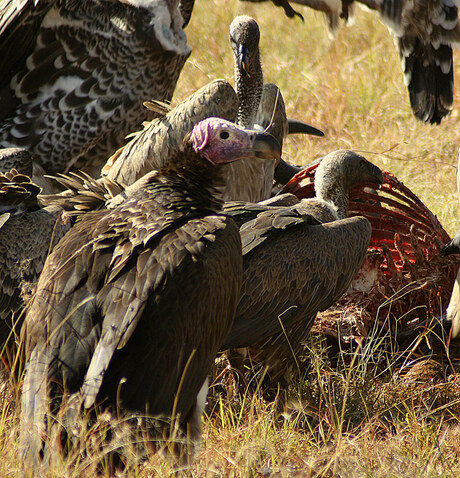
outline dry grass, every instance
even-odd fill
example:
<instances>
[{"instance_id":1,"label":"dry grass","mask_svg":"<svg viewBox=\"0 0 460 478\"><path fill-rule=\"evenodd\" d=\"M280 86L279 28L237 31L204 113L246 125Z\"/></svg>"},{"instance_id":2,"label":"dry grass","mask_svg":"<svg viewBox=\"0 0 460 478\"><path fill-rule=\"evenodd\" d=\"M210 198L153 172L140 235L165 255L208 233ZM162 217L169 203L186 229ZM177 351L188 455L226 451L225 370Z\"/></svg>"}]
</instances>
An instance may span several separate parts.
<instances>
[{"instance_id":1,"label":"dry grass","mask_svg":"<svg viewBox=\"0 0 460 478\"><path fill-rule=\"evenodd\" d=\"M305 120L325 131L326 138L291 138L285 147L285 158L294 164L304 164L334 149L350 148L363 152L371 161L397 175L430 207L451 234L459 227L460 207L455 195L455 167L457 151L460 147L460 69L457 55L455 74L457 83L454 112L441 126L428 126L416 121L412 116L396 50L387 31L372 14L359 11L354 26L342 28L336 40L330 42L320 15L303 9L305 23L287 18L270 4L253 5L233 0L198 0L187 32L193 53L182 74L175 97L176 102L215 78L232 79L232 55L227 36L228 25L236 14L246 13L258 19L262 35L261 43L265 80L281 86L290 116ZM392 373L398 362L384 354L379 343L332 363L321 342L312 340L311 372L299 383L293 384L284 406L280 400L268 401L259 393L247 393L232 399L214 392L214 404L205 417L202 448L194 464L178 466L183 472L198 477L231 476L258 476L427 477L431 476L456 477L460 475L460 381L456 376L438 381L430 379L418 384L408 383ZM18 454L18 389L5 386L0 392L0 476L14 476L20 473L21 464ZM170 476L177 468L156 454L142 465L131 455L125 476ZM96 456L72 456L45 476L93 476Z\"/></svg>"},{"instance_id":2,"label":"dry grass","mask_svg":"<svg viewBox=\"0 0 460 478\"><path fill-rule=\"evenodd\" d=\"M339 148L350 148L360 151L379 166L390 171L409 186L438 216L441 222L451 235L459 226L455 218L460 217L460 207L455 194L455 169L457 152L460 147L460 62L455 60L456 91L453 114L439 126L429 126L416 121L411 112L398 54L388 30L377 21L375 14L358 10L354 25L342 28L336 40L329 40L321 15L304 8L302 12L306 21L287 19L280 8L276 8L269 3L253 4L236 1L226 1L224 10L222 0L198 0L187 35L194 52L183 70L175 96L177 102L216 77L231 80L233 73L233 60L228 38L228 26L235 15L244 13L256 17L261 30L261 48L265 82L275 82L282 90L289 116L305 120L322 129L327 135L323 138L293 138L287 142L284 153L285 159L295 164L306 164L315 158Z\"/></svg>"}]
</instances>

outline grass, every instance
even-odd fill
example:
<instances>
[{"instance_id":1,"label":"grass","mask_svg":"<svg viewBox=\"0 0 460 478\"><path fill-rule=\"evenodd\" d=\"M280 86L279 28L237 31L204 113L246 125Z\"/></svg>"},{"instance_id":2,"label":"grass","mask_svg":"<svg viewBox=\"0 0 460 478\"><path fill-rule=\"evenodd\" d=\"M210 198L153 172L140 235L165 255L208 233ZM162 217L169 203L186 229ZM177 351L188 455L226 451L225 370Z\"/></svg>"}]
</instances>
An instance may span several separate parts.
<instances>
[{"instance_id":1,"label":"grass","mask_svg":"<svg viewBox=\"0 0 460 478\"><path fill-rule=\"evenodd\" d=\"M396 373L401 363L397 357L387 355L381 343L342 353L339 360L332 360L321 339L312 337L309 372L302 381L292 384L287 396L268 401L260 392L222 393L212 391L212 400L203 421L203 442L195 462L188 465L175 465L156 454L140 465L132 448L125 476L169 476L175 472L198 477L230 476L423 477L456 477L460 475L460 379L456 374L436 379L435 374L415 384ZM358 11L354 25L342 28L335 40L330 40L320 15L303 8L304 22L289 19L270 3L250 4L232 0L198 0L187 33L193 52L183 71L174 99L176 103L214 78L232 79L233 63L227 32L234 15L247 13L259 21L265 81L277 83L283 93L289 116L305 120L325 131L325 138L290 138L284 148L284 158L295 164L304 164L335 149L352 148L402 180L431 208L451 235L459 227L460 207L455 188L455 169L457 152L460 147L460 68L457 55L455 63L456 91L453 113L439 126L425 125L415 120L411 112L397 52L388 31L376 19L374 14ZM0 476L18 476L21 466L18 450L18 388L4 385L0 392ZM96 457L76 455L54 467L46 476L94 476ZM232 377L229 372L223 384L230 388ZM125 435L126 441L132 445L132 435ZM102 468L102 475L109 475L109 470Z\"/></svg>"}]
</instances>

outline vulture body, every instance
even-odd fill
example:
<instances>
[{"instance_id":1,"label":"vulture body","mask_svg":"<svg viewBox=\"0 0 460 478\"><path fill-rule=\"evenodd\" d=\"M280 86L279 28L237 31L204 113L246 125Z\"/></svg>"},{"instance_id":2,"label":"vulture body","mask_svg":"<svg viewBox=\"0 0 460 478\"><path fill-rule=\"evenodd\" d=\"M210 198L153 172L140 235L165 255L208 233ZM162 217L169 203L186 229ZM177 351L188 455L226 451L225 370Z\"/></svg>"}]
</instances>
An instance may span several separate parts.
<instances>
[{"instance_id":1,"label":"vulture body","mask_svg":"<svg viewBox=\"0 0 460 478\"><path fill-rule=\"evenodd\" d=\"M428 2L423 0L292 0L292 3L300 4L324 12L328 20L328 24L332 30L338 29L339 17L348 19L352 5L358 3L378 12L383 23L387 25L394 37L399 51L406 83L408 87L411 106L414 114L419 120L429 123L439 124L443 118L450 113L453 103L453 58L452 47L460 42L460 26L457 3L449 0L432 0ZM291 17L296 13L287 0L272 0L275 5L283 6L287 15ZM245 0L258 2L267 0Z\"/></svg>"},{"instance_id":2,"label":"vulture body","mask_svg":"<svg viewBox=\"0 0 460 478\"><path fill-rule=\"evenodd\" d=\"M18 338L23 316L22 312L25 305L25 298L29 297L36 283L43 268L47 255L70 228L70 222L63 217L61 208L57 205L45 207L41 207L37 199L40 188L35 184L31 182L29 177L14 170L0 174L0 333L0 349L4 346L11 334L14 338ZM6 163L20 165L31 165L30 156L27 152L14 150L9 158L5 153L2 157Z\"/></svg>"},{"instance_id":3,"label":"vulture body","mask_svg":"<svg viewBox=\"0 0 460 478\"><path fill-rule=\"evenodd\" d=\"M382 173L376 166L352 151L337 151L326 156L321 163L316 186L317 199L300 202L291 206L280 206L275 203L261 204L227 203L224 210L232 216L239 225L243 248L243 285L233 327L221 350L251 346L253 355L271 367L273 378L279 378L286 371L285 362L295 362L302 341L306 339L317 313L328 308L345 292L361 266L370 240L371 228L369 221L363 217L347 218L343 210L351 186L361 182L379 184L382 180ZM292 195L284 195L278 204L292 204Z\"/></svg>"},{"instance_id":4,"label":"vulture body","mask_svg":"<svg viewBox=\"0 0 460 478\"><path fill-rule=\"evenodd\" d=\"M120 206L113 209L88 212L71 230L48 258L27 315L24 329L27 358L26 372L23 387L21 441L24 454L33 462L39 459L46 414L57 410L49 410L49 398L55 405L61 395L74 394L74 401L87 409L105 400L103 405L115 410L118 406L130 412L178 419L181 429L195 440L199 435L199 423L206 393L207 376L219 347L230 330L240 291L242 266L241 245L237 227L231 219L221 213L221 204L215 186L219 182L217 165L273 148L276 155L280 153L272 137L246 131L222 120L211 118L200 123L194 128L182 151Z\"/></svg>"},{"instance_id":5,"label":"vulture body","mask_svg":"<svg viewBox=\"0 0 460 478\"><path fill-rule=\"evenodd\" d=\"M48 172L60 172L68 170L72 165L93 173L99 172L102 164L114 151L122 145L127 134L139 128L144 120L151 119L155 116L141 105L146 99L170 100L180 72L190 52L182 26L184 22L178 3L167 0L77 0L6 0L0 7L0 69L3 73L0 82L0 145L4 147L23 147L34 153L40 165Z\"/></svg>"},{"instance_id":6,"label":"vulture body","mask_svg":"<svg viewBox=\"0 0 460 478\"><path fill-rule=\"evenodd\" d=\"M322 132L300 121L296 121L294 126L290 129L284 106L284 102L279 88L273 84L264 84L259 48L260 32L257 22L246 14L234 18L229 28L230 41L234 55L234 74L238 103L237 123L245 127L269 132L282 144L288 132L304 133L322 136ZM290 178L298 171L281 160L277 163L252 159L247 160L227 166L227 184L224 196L225 200L242 200L252 202L257 202L270 198L276 169L281 168L291 171Z\"/></svg>"}]
</instances>

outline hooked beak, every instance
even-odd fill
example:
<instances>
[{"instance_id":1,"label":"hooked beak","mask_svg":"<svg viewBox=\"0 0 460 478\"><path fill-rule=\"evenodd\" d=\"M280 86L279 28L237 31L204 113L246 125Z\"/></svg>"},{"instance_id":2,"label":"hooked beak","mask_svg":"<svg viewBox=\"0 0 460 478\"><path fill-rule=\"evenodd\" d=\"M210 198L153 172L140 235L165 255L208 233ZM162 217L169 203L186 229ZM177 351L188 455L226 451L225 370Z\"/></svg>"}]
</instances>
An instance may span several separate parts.
<instances>
[{"instance_id":1,"label":"hooked beak","mask_svg":"<svg viewBox=\"0 0 460 478\"><path fill-rule=\"evenodd\" d=\"M237 55L237 65L242 77L249 76L249 56L248 51L246 45L242 44L243 45L239 45Z\"/></svg>"},{"instance_id":2,"label":"hooked beak","mask_svg":"<svg viewBox=\"0 0 460 478\"><path fill-rule=\"evenodd\" d=\"M279 143L275 137L268 133L257 133L254 138L253 145L253 150L257 158L264 159L275 159L277 164L278 164L281 158L281 147Z\"/></svg>"},{"instance_id":3,"label":"hooked beak","mask_svg":"<svg viewBox=\"0 0 460 478\"><path fill-rule=\"evenodd\" d=\"M375 182L380 185L382 185L384 181L384 179L382 171L375 165L371 165L373 166L372 170L372 174L373 174L375 178Z\"/></svg>"},{"instance_id":4,"label":"hooked beak","mask_svg":"<svg viewBox=\"0 0 460 478\"><path fill-rule=\"evenodd\" d=\"M288 134L295 134L300 133L323 137L324 133L320 130L302 121L293 119L288 119Z\"/></svg>"}]
</instances>

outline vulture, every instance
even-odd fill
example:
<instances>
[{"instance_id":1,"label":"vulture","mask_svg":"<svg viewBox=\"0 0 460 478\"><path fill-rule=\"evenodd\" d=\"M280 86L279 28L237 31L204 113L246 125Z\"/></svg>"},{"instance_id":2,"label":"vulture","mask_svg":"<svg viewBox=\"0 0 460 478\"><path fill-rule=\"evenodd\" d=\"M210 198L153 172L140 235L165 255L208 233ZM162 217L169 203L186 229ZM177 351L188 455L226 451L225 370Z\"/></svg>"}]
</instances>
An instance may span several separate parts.
<instances>
[{"instance_id":1,"label":"vulture","mask_svg":"<svg viewBox=\"0 0 460 478\"><path fill-rule=\"evenodd\" d=\"M49 256L30 304L23 328L27 360L22 396L21 446L26 459L34 467L38 460L47 423L59 408L60 397L70 398L75 410L88 409L101 403L110 410L121 409L141 416L170 418L193 441L199 439L199 425L207 390L207 376L219 348L230 330L241 287L242 266L241 243L237 227L232 219L221 213L222 202L219 197L220 165L251 155L280 156L279 144L269 135L249 131L218 118L209 118L196 125L178 153L129 198L118 207L85 213Z\"/></svg>"},{"instance_id":2,"label":"vulture","mask_svg":"<svg viewBox=\"0 0 460 478\"><path fill-rule=\"evenodd\" d=\"M448 243L451 239L436 217L422 201L408 187L389 172L383 171L383 182L377 194L370 185L364 184L353 187L349 194L348 216L365 216L372 225L372 234L367 255L359 273L339 302L325 312L318 314L313 330L336 343L349 346L355 343L363 344L374 337L377 330L379 336L393 337L396 333L397 341L404 351L410 344L406 341L430 327L442 304L448 304L458 268L456 257L443 257L440 253L442 246ZM313 164L306 167L284 186L281 192L294 194L299 199L314 197L314 186L313 177L318 165Z\"/></svg>"},{"instance_id":3,"label":"vulture","mask_svg":"<svg viewBox=\"0 0 460 478\"><path fill-rule=\"evenodd\" d=\"M294 363L302 342L306 339L317 313L328 308L345 292L361 266L370 240L371 228L369 221L363 217L346 218L346 210L349 189L355 184L362 183L380 184L383 179L381 170L361 156L351 151L340 150L329 154L323 158L316 174L315 186L317 198L298 202L293 195L283 195L277 202L269 201L256 204L248 204L239 202L227 203L224 209L239 224L243 250L243 285L232 329L220 350L250 346L253 358L257 357L270 367L272 378L280 379L286 370L286 362Z\"/></svg>"},{"instance_id":4,"label":"vulture","mask_svg":"<svg viewBox=\"0 0 460 478\"><path fill-rule=\"evenodd\" d=\"M378 12L380 18L388 27L394 37L401 59L405 82L408 88L411 107L416 118L427 123L439 124L443 118L449 114L452 108L454 93L453 68L453 56L452 47L460 43L460 27L457 2L450 0L435 0L428 2L421 0L356 0L356 2ZM339 16L347 20L355 0L292 0L292 3L304 5L323 12L331 29L336 30L339 24ZM297 14L292 8L287 0L271 0L276 5L282 6L289 18ZM268 0L244 0L255 2Z\"/></svg>"},{"instance_id":5,"label":"vulture","mask_svg":"<svg viewBox=\"0 0 460 478\"><path fill-rule=\"evenodd\" d=\"M13 149L0 151L1 164L12 166L11 170L0 173L0 347L3 351L5 343L13 344L9 337L18 338L23 315L25 300L33 289L43 268L47 255L70 228L70 222L62 213L62 209L57 205L42 207L38 199L41 188L32 182L28 176L17 171L32 171L32 157L27 151Z\"/></svg>"},{"instance_id":6,"label":"vulture","mask_svg":"<svg viewBox=\"0 0 460 478\"><path fill-rule=\"evenodd\" d=\"M249 17L239 17L232 22L231 31L245 32L247 23L253 27L243 40L235 34L234 45L244 53L240 58L242 67L248 69L248 74L236 75L236 92L226 80L216 80L203 87L173 109L158 102L146 102L147 106L163 116L145 124L143 131L136 133L129 143L117 151L107 162L102 171L102 176L129 186L153 169L158 169L165 163L171 152L178 149L187 133L197 123L206 117L217 116L230 121L236 121L243 127L265 129L272 118L275 104L276 110L272 128L267 131L276 134L279 141L284 140L286 117L281 95L273 95L272 85L263 85L262 71L260 61L254 61L253 49L258 57L259 30L256 22ZM252 158L226 166L226 189L224 199L259 201L270 197L273 178L273 172L265 180L264 169L273 170L273 162L262 161ZM296 131L322 134L320 131L301 122L296 122ZM256 92L263 89L262 104L266 105L271 100L264 113L259 112L260 95ZM265 123L259 128L254 123L257 114ZM251 117L247 120L243 119L246 110L252 110ZM260 85L253 88L253 81L256 76ZM246 21L237 22L241 18ZM242 167L237 163L245 163ZM236 56L235 64L239 63ZM277 132L282 129L282 134Z\"/></svg>"},{"instance_id":7,"label":"vulture","mask_svg":"<svg viewBox=\"0 0 460 478\"><path fill-rule=\"evenodd\" d=\"M170 100L182 68L191 51L183 29L184 21L178 1L165 0L5 0L0 7L0 147L23 147L34 154L38 163L49 173L67 171L72 165L97 175L106 159L125 142L125 136L140 127L143 121L154 118L154 113L143 108L142 104L146 99ZM191 1L183 1L182 12L189 14Z\"/></svg>"},{"instance_id":8,"label":"vulture","mask_svg":"<svg viewBox=\"0 0 460 478\"><path fill-rule=\"evenodd\" d=\"M264 84L259 48L260 32L257 22L252 18L246 15L236 17L231 23L229 29L230 42L234 55L234 73L236 90L238 98L238 106L237 123L247 128L254 128L268 132L277 138L281 145L288 133L305 133L320 136L324 135L321 131L300 121L287 119L283 99L279 88L273 84ZM274 177L280 179L275 171L279 168L286 175L286 170L291 172L288 179L298 171L283 161L277 163L248 159L247 160L227 166L227 188L224 196L226 200L241 200L256 202L270 198Z\"/></svg>"}]
</instances>

